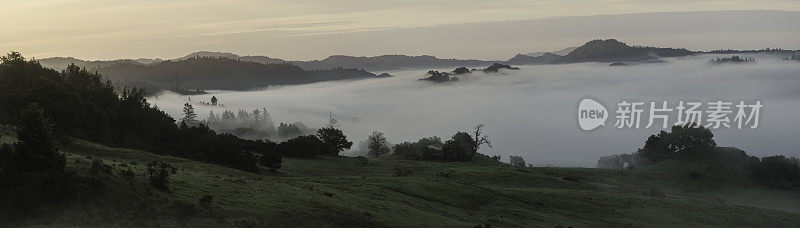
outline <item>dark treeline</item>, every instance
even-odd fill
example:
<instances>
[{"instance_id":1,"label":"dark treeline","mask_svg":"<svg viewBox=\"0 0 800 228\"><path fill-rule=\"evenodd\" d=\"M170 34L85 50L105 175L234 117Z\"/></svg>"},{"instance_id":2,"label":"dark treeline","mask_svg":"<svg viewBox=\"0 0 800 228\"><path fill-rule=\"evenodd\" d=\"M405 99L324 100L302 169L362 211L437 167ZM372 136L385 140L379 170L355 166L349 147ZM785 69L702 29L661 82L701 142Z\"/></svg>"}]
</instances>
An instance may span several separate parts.
<instances>
[{"instance_id":1,"label":"dark treeline","mask_svg":"<svg viewBox=\"0 0 800 228\"><path fill-rule=\"evenodd\" d=\"M103 67L96 69L100 74L117 84L126 85L141 85L148 86L149 92L153 92L174 87L204 90L220 89L225 90L247 90L266 87L272 85L300 84L333 80L378 77L374 74L358 69L351 69L335 68L327 70L317 70L307 71L290 63L264 64L260 63L227 58L199 57L193 57L179 60L164 61L151 64L124 62Z\"/></svg>"},{"instance_id":2,"label":"dark treeline","mask_svg":"<svg viewBox=\"0 0 800 228\"><path fill-rule=\"evenodd\" d=\"M18 112L29 104L36 103L42 108L44 113L54 124L53 133L61 144L68 143L71 138L82 139L112 146L140 149L157 153L182 157L223 165L251 172L257 172L258 154L272 153L264 148L271 148L269 143L262 141L243 140L229 134L218 134L204 126L177 125L175 120L167 114L148 103L142 90L124 88L120 95L115 92L115 87L109 82L104 82L99 74L90 72L72 65L61 72L45 68L35 61L27 61L18 53L11 53L4 57L0 66L0 106L4 107L0 112L0 122L5 123L17 123L20 119Z\"/></svg>"},{"instance_id":3,"label":"dark treeline","mask_svg":"<svg viewBox=\"0 0 800 228\"><path fill-rule=\"evenodd\" d=\"M752 57L744 58L735 55L731 57L720 58L716 58L708 61L709 64L717 64L736 63L753 63L757 61Z\"/></svg>"},{"instance_id":4,"label":"dark treeline","mask_svg":"<svg viewBox=\"0 0 800 228\"><path fill-rule=\"evenodd\" d=\"M301 122L287 123L280 123L276 126L270 114L265 107L261 109L255 109L248 111L242 109L235 113L227 109L221 113L210 112L208 117L204 120L196 121L199 123L207 126L217 132L229 133L237 136L241 138L252 139L265 139L281 141L312 132L314 131Z\"/></svg>"},{"instance_id":5,"label":"dark treeline","mask_svg":"<svg viewBox=\"0 0 800 228\"><path fill-rule=\"evenodd\" d=\"M397 157L405 159L420 160L460 161L470 161L474 159L481 145L486 145L491 147L491 143L487 136L483 134L483 125L479 124L474 129L471 135L465 132L458 132L454 135L449 140L442 142L441 138L436 136L419 139L417 142L405 142L394 145L394 153Z\"/></svg>"},{"instance_id":6,"label":"dark treeline","mask_svg":"<svg viewBox=\"0 0 800 228\"><path fill-rule=\"evenodd\" d=\"M791 57L787 57L786 60L800 61L800 54L792 54Z\"/></svg>"},{"instance_id":7,"label":"dark treeline","mask_svg":"<svg viewBox=\"0 0 800 228\"><path fill-rule=\"evenodd\" d=\"M797 52L797 50L789 50L777 48L778 49L764 48L766 49L754 50L744 50L722 49L705 52L701 52L703 53L716 54L741 54L748 53L752 54L759 53L766 53L787 54Z\"/></svg>"},{"instance_id":8,"label":"dark treeline","mask_svg":"<svg viewBox=\"0 0 800 228\"><path fill-rule=\"evenodd\" d=\"M708 129L701 126L697 127L691 126L673 126L670 132L662 131L649 137L646 141L644 147L638 149L635 153L606 156L600 158L597 165L599 168L616 169L631 169L637 166L653 165L668 161L676 161L685 163L706 165L708 170L717 169L729 175L745 178L750 178L758 182L772 187L794 189L800 188L800 162L797 158L778 155L759 158L749 155L740 149L729 147L718 147L713 137L713 133ZM693 173L693 177L700 177L701 173Z\"/></svg>"}]
</instances>

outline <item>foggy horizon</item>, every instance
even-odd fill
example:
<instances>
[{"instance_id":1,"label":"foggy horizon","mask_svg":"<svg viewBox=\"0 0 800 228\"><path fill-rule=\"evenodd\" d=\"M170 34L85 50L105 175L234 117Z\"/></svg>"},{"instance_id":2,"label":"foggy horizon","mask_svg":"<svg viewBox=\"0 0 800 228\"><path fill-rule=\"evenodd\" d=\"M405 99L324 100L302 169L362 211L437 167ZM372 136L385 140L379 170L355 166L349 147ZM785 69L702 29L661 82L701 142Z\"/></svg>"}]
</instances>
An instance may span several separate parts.
<instances>
[{"instance_id":1,"label":"foggy horizon","mask_svg":"<svg viewBox=\"0 0 800 228\"><path fill-rule=\"evenodd\" d=\"M588 63L524 66L518 71L504 71L500 74L473 73L452 84L443 85L419 80L428 69L388 71L396 77L389 78L324 82L302 85L273 86L249 91L216 91L203 95L183 96L168 92L152 97L151 102L177 119L182 115L181 107L186 103L208 102L212 96L216 96L225 107L195 105L199 119L205 119L211 109L218 114L225 110L233 111L265 108L271 113L276 125L298 121L313 129L325 126L330 111L341 124L340 128L355 142L366 140L366 136L373 131L383 132L391 143L416 140L423 137L438 136L444 139L450 138L456 131L468 131L477 123L485 124L487 133L493 140L494 148L482 147L480 152L489 155L501 155L505 162L511 155L520 156L538 166L595 167L598 158L613 154L632 153L642 146L647 137L660 131L660 127L633 129L617 129L613 127L615 104L621 100L668 101L673 106L680 100L717 101L760 100L766 104L761 114L761 125L756 129L713 129L718 146L739 148L752 155L759 156L778 154L797 157L800 153L792 145L791 132L800 127L796 122L784 122L791 119L793 107L800 105L793 85L799 85L792 72L800 72L797 65L769 55L743 55L758 59L760 63L753 65L709 66L707 60L727 55L699 55L690 57L666 58L664 63L637 64L629 67L617 68L601 63ZM609 126L586 133L577 127L575 110L580 99L589 96L605 103L610 115ZM446 72L453 69L434 69Z\"/></svg>"}]
</instances>

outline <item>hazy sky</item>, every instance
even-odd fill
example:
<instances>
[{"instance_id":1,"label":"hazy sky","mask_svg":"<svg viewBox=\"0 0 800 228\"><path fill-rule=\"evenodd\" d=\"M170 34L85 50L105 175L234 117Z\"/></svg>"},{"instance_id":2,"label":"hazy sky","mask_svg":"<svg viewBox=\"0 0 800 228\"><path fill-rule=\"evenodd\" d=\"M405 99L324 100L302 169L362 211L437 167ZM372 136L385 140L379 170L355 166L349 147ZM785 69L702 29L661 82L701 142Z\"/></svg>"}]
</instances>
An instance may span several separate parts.
<instances>
[{"instance_id":1,"label":"hazy sky","mask_svg":"<svg viewBox=\"0 0 800 228\"><path fill-rule=\"evenodd\" d=\"M470 49L471 39L443 40L409 42L404 36L424 37L429 34L416 34L414 28L442 26L457 27L466 23L537 19L570 16L605 15L656 12L742 10L775 10L800 11L800 1L786 0L747 1L743 0L650 0L646 1L618 0L591 1L583 0L548 0L540 1L506 0L481 1L477 0L446 0L432 1L410 0L301 0L279 1L223 0L177 0L173 1L133 0L110 1L88 0L0 0L0 29L0 50L5 51L15 50L32 57L71 56L87 59L103 59L149 57L174 58L199 50L226 51L252 55L265 55L289 59L319 59L334 54L369 55L394 53L409 54L428 54L446 57L503 58L516 52L530 52L574 46L584 36L567 39L542 39L527 36L528 42L537 44L520 47L499 42L488 44L471 51L457 51L437 49L438 44L456 43L465 49ZM661 44L667 39L655 37L632 38L632 40L647 44ZM730 45L741 46L770 45L749 41L737 41ZM585 36L617 36L614 32L589 34ZM797 33L787 33L787 40L797 38ZM795 20L783 25L797 27ZM387 36L399 31L404 33L400 36ZM511 53L491 52L492 48ZM515 36L507 33L493 36ZM692 40L686 40L687 45L692 46ZM787 45L788 41L773 43ZM358 38L358 42L346 42ZM373 35L380 37L370 40Z\"/></svg>"}]
</instances>

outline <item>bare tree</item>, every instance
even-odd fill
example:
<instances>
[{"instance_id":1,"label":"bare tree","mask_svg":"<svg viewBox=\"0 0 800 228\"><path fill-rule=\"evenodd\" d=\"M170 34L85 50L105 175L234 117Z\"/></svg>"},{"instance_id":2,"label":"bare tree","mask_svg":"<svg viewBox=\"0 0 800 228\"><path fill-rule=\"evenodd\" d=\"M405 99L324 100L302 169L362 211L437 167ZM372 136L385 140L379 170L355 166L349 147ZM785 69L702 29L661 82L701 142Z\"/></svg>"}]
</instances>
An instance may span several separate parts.
<instances>
[{"instance_id":1,"label":"bare tree","mask_svg":"<svg viewBox=\"0 0 800 228\"><path fill-rule=\"evenodd\" d=\"M483 124L479 124L475 126L474 131L474 139L475 143L473 148L472 149L471 157L475 157L474 156L477 152L480 146L480 145L485 144L490 147L492 147L491 141L489 139L488 135L481 135L483 134L484 126Z\"/></svg>"}]
</instances>

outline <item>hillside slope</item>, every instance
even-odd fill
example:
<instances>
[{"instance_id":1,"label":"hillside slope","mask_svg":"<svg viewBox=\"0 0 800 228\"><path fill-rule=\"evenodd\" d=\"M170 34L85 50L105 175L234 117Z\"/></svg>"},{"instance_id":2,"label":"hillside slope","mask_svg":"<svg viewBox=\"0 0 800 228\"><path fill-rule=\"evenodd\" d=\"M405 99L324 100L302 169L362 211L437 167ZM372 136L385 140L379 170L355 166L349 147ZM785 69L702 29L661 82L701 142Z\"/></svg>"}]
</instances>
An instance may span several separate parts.
<instances>
[{"instance_id":1,"label":"hillside slope","mask_svg":"<svg viewBox=\"0 0 800 228\"><path fill-rule=\"evenodd\" d=\"M276 173L253 174L209 164L133 150L112 148L79 141L62 150L68 154L68 167L80 171L88 169L89 157L99 157L112 167L112 174L103 193L94 199L76 203L61 212L53 212L25 225L181 226L206 227L234 225L247 226L380 226L397 227L452 226L470 227L482 224L505 227L552 227L558 224L575 227L668 225L675 226L756 226L767 224L775 226L792 226L800 223L800 193L768 189L752 183L720 180L714 177L725 173L711 171L703 166L689 166L671 163L625 172L583 168L516 168L489 162L454 163L336 157L309 159L284 158L283 167ZM172 193L161 192L149 187L143 180L144 164L153 160L167 161L179 169L169 183ZM210 209L200 206L197 200L206 195L214 197ZM136 174L132 181L124 179L119 173L129 168ZM691 171L704 173L699 177L690 177Z\"/></svg>"},{"instance_id":2,"label":"hillside slope","mask_svg":"<svg viewBox=\"0 0 800 228\"><path fill-rule=\"evenodd\" d=\"M208 57L195 57L187 59L161 62L147 65L139 64L116 64L96 70L104 77L113 81L118 87L140 85L150 85L159 89L175 87L194 89L249 90L274 85L300 84L334 80L372 78L378 77L370 72L357 69L350 69L336 68L324 70L304 70L294 65L285 63L277 64L265 64L226 58Z\"/></svg>"}]
</instances>

